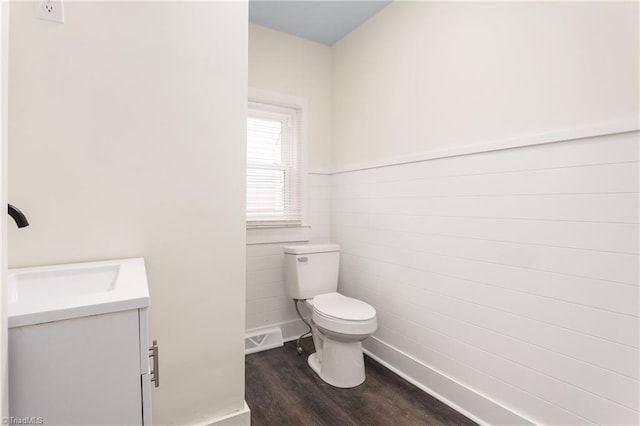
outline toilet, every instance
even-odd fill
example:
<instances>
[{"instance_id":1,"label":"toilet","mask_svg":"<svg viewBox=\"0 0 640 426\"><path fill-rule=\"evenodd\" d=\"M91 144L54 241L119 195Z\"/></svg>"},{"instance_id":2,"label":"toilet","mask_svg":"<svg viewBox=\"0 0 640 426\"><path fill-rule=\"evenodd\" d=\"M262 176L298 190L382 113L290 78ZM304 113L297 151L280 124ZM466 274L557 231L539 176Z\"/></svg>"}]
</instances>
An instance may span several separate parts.
<instances>
[{"instance_id":1,"label":"toilet","mask_svg":"<svg viewBox=\"0 0 640 426\"><path fill-rule=\"evenodd\" d=\"M315 245L284 246L284 266L286 294L297 301L302 300L312 310L311 325L313 339L316 351L308 357L308 364L324 382L339 388L350 388L362 384L365 379L364 360L361 343L377 329L376 311L372 306L360 300L344 296L337 292L339 264L339 244L319 244Z\"/></svg>"}]
</instances>

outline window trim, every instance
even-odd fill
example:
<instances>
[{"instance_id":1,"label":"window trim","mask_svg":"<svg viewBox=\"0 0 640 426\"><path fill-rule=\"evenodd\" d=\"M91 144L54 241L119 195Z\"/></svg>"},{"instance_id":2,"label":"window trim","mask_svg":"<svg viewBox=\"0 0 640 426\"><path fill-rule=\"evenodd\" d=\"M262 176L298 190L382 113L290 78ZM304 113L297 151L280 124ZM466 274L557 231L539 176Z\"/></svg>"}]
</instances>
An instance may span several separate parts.
<instances>
[{"instance_id":1,"label":"window trim","mask_svg":"<svg viewBox=\"0 0 640 426\"><path fill-rule=\"evenodd\" d=\"M300 186L301 219L299 222L270 220L261 221L257 220L247 220L246 215L245 216L246 229L285 228L298 228L302 230L308 228L307 221L307 184L308 164L307 155L308 133L308 101L303 98L282 94L255 88L249 88L248 93L247 108L250 103L256 103L291 109L295 109L299 111L299 123L300 127L299 132L298 154L300 158L299 164Z\"/></svg>"}]
</instances>

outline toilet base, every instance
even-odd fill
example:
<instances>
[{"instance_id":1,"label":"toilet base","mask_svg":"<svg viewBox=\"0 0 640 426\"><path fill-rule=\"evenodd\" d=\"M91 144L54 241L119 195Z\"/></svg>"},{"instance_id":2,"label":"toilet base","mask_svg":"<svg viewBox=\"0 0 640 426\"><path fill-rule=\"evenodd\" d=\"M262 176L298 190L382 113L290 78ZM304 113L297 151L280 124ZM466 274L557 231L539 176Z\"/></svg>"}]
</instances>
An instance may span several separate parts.
<instances>
[{"instance_id":1,"label":"toilet base","mask_svg":"<svg viewBox=\"0 0 640 426\"><path fill-rule=\"evenodd\" d=\"M351 342L337 341L323 335L322 352L315 352L308 357L308 364L319 376L325 382L333 386L341 388L351 388L362 384L365 380L364 358L360 341Z\"/></svg>"}]
</instances>

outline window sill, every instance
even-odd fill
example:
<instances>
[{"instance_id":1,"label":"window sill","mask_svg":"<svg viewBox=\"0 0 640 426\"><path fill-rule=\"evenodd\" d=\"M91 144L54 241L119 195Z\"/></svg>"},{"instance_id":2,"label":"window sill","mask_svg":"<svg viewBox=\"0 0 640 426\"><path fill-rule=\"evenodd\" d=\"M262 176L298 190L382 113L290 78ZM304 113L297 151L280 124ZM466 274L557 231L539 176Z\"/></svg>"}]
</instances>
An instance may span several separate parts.
<instances>
[{"instance_id":1,"label":"window sill","mask_svg":"<svg viewBox=\"0 0 640 426\"><path fill-rule=\"evenodd\" d=\"M309 241L310 237L310 225L275 225L273 226L247 226L246 237L246 245L265 244L275 243L298 242L302 242Z\"/></svg>"}]
</instances>

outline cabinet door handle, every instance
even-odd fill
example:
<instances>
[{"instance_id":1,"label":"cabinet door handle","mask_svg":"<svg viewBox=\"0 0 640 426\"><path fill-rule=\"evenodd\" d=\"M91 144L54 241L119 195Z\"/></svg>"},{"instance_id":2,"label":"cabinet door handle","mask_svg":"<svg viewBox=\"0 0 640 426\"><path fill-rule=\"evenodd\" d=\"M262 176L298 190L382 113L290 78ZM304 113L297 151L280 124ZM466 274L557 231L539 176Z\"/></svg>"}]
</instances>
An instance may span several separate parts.
<instances>
[{"instance_id":1,"label":"cabinet door handle","mask_svg":"<svg viewBox=\"0 0 640 426\"><path fill-rule=\"evenodd\" d=\"M150 351L149 357L153 359L153 366L151 372L151 382L153 382L155 387L159 387L160 382L159 381L159 348L157 342L157 340L153 340L152 348L149 348L149 353Z\"/></svg>"}]
</instances>

